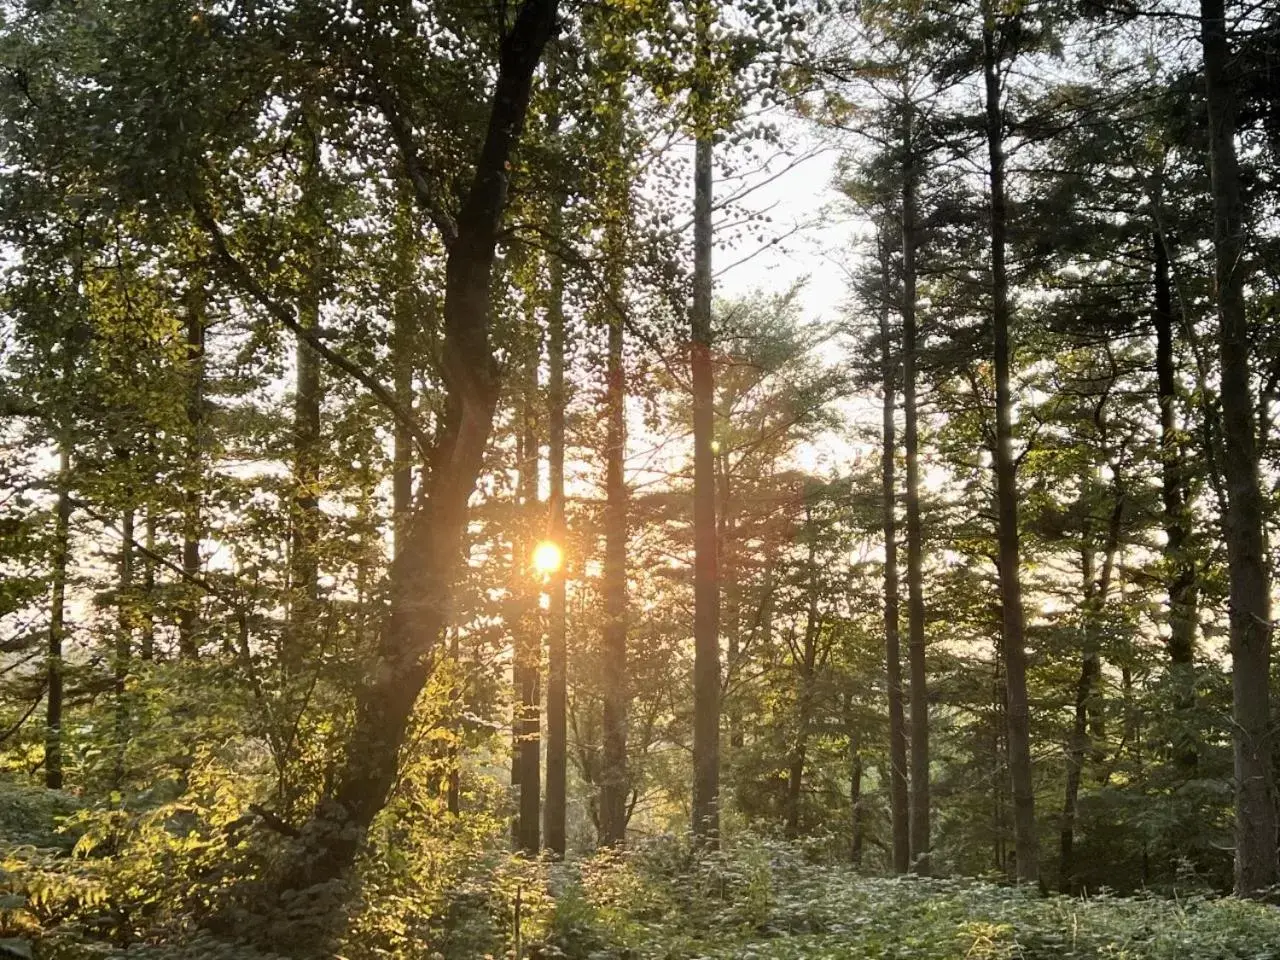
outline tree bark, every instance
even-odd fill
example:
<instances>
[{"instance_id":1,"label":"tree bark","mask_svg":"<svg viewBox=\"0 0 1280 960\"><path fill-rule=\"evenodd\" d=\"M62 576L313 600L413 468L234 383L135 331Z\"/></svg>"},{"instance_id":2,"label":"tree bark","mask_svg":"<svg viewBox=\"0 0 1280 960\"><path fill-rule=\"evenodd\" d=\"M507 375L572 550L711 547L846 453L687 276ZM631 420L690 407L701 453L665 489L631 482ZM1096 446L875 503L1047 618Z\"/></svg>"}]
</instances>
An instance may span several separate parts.
<instances>
[{"instance_id":1,"label":"tree bark","mask_svg":"<svg viewBox=\"0 0 1280 960\"><path fill-rule=\"evenodd\" d=\"M880 313L881 356L883 380L882 472L882 521L885 557L884 578L884 612L886 671L889 723L890 810L893 842L892 861L894 873L906 873L910 864L908 769L901 660L899 618L900 606L896 506L896 433L895 416L896 370L889 320L889 271L888 256L881 243L882 290Z\"/></svg>"},{"instance_id":2,"label":"tree bark","mask_svg":"<svg viewBox=\"0 0 1280 960\"><path fill-rule=\"evenodd\" d=\"M1219 324L1220 389L1227 502L1223 522L1229 569L1229 627L1232 668L1236 804L1235 886L1237 895L1253 897L1277 881L1277 844L1268 686L1271 648L1270 585L1265 555L1264 514L1250 373L1249 323L1243 292L1249 270L1246 260L1246 219L1236 152L1237 110L1224 0L1201 0L1201 33L1209 127L1209 163L1214 206L1215 275Z\"/></svg>"},{"instance_id":3,"label":"tree bark","mask_svg":"<svg viewBox=\"0 0 1280 960\"><path fill-rule=\"evenodd\" d=\"M995 469L998 528L999 573L1008 722L1008 756L1013 800L1017 878L1023 882L1038 882L1039 873L1026 675L1025 626L1020 577L1020 551L1015 461L1013 451L1010 326L1011 317L1006 260L1007 236L1007 210L1005 192L1004 124L1001 102L1002 88L994 13L987 7L984 12L983 38L986 127L990 168L990 212L993 340L996 389L996 430Z\"/></svg>"},{"instance_id":4,"label":"tree bark","mask_svg":"<svg viewBox=\"0 0 1280 960\"><path fill-rule=\"evenodd\" d=\"M694 640L695 644L692 831L707 846L718 846L719 829L719 732L720 720L719 577L716 537L714 455L714 374L711 354L713 146L709 130L700 130L695 145L694 273L691 318L691 372L693 393L695 590ZM710 72L710 11L705 1L697 6L696 21L699 68L704 75ZM698 104L705 109L710 84L705 80L699 83ZM697 118L702 125L709 123L706 117Z\"/></svg>"},{"instance_id":5,"label":"tree bark","mask_svg":"<svg viewBox=\"0 0 1280 960\"><path fill-rule=\"evenodd\" d=\"M448 619L469 500L479 474L499 393L498 367L490 344L492 274L497 240L506 205L510 158L522 131L529 104L533 76L545 46L555 31L558 0L524 0L503 42L490 115L473 180L459 213L446 260L444 335L440 358L446 405L432 453L427 495L412 513L404 549L391 565L388 614L367 681L358 692L354 723L330 787L305 828L301 856L285 876L286 889L299 889L342 876L352 861L371 822L384 805L397 773L399 754L407 726Z\"/></svg>"},{"instance_id":6,"label":"tree bark","mask_svg":"<svg viewBox=\"0 0 1280 960\"><path fill-rule=\"evenodd\" d=\"M145 522L143 568L142 579L143 607L140 612L141 622L141 632L139 648L140 659L148 662L154 660L155 622L154 612L155 606L156 570L155 555L157 525L153 508L148 508Z\"/></svg>"},{"instance_id":7,"label":"tree bark","mask_svg":"<svg viewBox=\"0 0 1280 960\"><path fill-rule=\"evenodd\" d=\"M919 445L917 395L917 284L916 255L918 246L917 179L912 111L908 103L904 120L903 144L904 154L902 201L903 291L901 310L903 325L903 395L906 467L907 578L908 589L911 743L910 843L912 872L926 876L930 874L930 773L928 701L922 559L923 553L920 508Z\"/></svg>"},{"instance_id":8,"label":"tree bark","mask_svg":"<svg viewBox=\"0 0 1280 960\"><path fill-rule=\"evenodd\" d=\"M68 575L71 504L70 490L71 476L71 459L68 441L64 439L60 444L57 480L58 497L56 505L51 580L50 623L48 635L45 757L45 785L51 789L62 789L64 782L62 744L63 687L64 666L62 658L66 627L65 600Z\"/></svg>"}]
</instances>

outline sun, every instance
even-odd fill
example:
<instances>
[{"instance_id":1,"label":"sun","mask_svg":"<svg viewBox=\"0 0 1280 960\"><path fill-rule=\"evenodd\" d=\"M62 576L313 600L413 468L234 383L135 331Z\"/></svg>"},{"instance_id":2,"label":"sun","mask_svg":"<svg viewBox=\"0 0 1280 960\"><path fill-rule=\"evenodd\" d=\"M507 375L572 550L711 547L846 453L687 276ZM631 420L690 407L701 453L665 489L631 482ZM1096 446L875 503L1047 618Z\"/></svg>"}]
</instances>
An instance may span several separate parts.
<instances>
[{"instance_id":1,"label":"sun","mask_svg":"<svg viewBox=\"0 0 1280 960\"><path fill-rule=\"evenodd\" d=\"M536 545L532 559L534 568L539 574L549 575L558 571L562 565L563 557L561 547L552 541L541 541Z\"/></svg>"}]
</instances>

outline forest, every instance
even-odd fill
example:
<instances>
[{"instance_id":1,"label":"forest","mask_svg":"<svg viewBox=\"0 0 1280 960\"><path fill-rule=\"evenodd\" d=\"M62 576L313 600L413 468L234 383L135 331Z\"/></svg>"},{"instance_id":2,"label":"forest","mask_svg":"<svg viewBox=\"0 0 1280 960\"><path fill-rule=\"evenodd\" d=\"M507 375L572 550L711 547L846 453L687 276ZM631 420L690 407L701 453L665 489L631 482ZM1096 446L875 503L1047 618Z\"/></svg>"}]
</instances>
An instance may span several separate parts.
<instances>
[{"instance_id":1,"label":"forest","mask_svg":"<svg viewBox=\"0 0 1280 960\"><path fill-rule=\"evenodd\" d=\"M1270 0L0 0L0 958L154 960L552 960L1171 960L1280 958L1280 673L1271 662L1280 511L1280 2Z\"/></svg>"}]
</instances>

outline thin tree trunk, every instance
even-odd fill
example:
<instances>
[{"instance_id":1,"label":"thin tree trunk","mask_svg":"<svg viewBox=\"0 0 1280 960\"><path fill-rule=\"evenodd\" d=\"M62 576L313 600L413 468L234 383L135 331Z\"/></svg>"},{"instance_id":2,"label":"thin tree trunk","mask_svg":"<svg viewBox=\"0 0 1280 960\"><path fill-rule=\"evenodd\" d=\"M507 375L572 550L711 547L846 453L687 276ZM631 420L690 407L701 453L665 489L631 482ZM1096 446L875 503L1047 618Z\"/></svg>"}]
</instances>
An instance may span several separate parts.
<instances>
[{"instance_id":1,"label":"thin tree trunk","mask_svg":"<svg viewBox=\"0 0 1280 960\"><path fill-rule=\"evenodd\" d=\"M488 126L472 183L457 217L446 260L444 335L440 356L445 406L432 455L426 498L414 511L403 550L392 564L389 588L389 610L367 684L358 691L354 721L332 784L306 828L299 858L284 882L286 889L300 889L341 876L350 865L373 818L385 804L397 772L399 754L410 717L446 625L468 511L467 505L481 468L499 393L498 367L490 344L493 263L507 196L508 165L525 123L534 73L546 45L555 31L558 0L524 0L503 40Z\"/></svg>"},{"instance_id":2,"label":"thin tree trunk","mask_svg":"<svg viewBox=\"0 0 1280 960\"><path fill-rule=\"evenodd\" d=\"M737 696L728 696L729 689L739 678L739 659L741 652L741 597L738 579L736 514L734 509L731 465L728 450L722 449L716 454L719 494L719 549L724 613L722 620L727 640L727 655L723 694L727 701L725 706L728 717L729 746L735 750L743 746L742 711Z\"/></svg>"},{"instance_id":3,"label":"thin tree trunk","mask_svg":"<svg viewBox=\"0 0 1280 960\"><path fill-rule=\"evenodd\" d=\"M121 540L119 558L116 602L117 614L117 627L115 645L112 658L116 752L113 782L116 789L123 787L126 776L126 753L129 740L129 706L127 698L127 679L132 655L134 567L135 510L130 503L121 512Z\"/></svg>"},{"instance_id":4,"label":"thin tree trunk","mask_svg":"<svg viewBox=\"0 0 1280 960\"><path fill-rule=\"evenodd\" d=\"M51 581L50 623L48 636L45 756L45 785L51 789L61 789L64 783L62 745L63 685L64 666L62 658L66 627L65 603L68 572L71 505L70 489L71 477L71 460L68 442L64 439L60 445L57 481L58 495L55 518Z\"/></svg>"},{"instance_id":5,"label":"thin tree trunk","mask_svg":"<svg viewBox=\"0 0 1280 960\"><path fill-rule=\"evenodd\" d=\"M306 340L299 336L295 348L296 373L293 428L293 463L290 553L290 600L281 660L285 678L295 677L304 662L305 637L314 627L318 594L318 537L320 526L320 447L322 394L320 359ZM317 264L309 264L312 273L298 310L298 321L305 330L314 331L319 325L320 293L316 272Z\"/></svg>"},{"instance_id":6,"label":"thin tree trunk","mask_svg":"<svg viewBox=\"0 0 1280 960\"><path fill-rule=\"evenodd\" d=\"M518 849L535 856L540 848L540 753L540 686L541 628L536 585L529 572L529 563L536 541L533 532L534 518L540 516L538 493L540 447L538 443L536 409L538 350L532 343L526 362L522 396L520 402L519 476L517 486L525 536L517 538L517 601L519 608L516 624L517 680L519 696L516 727L518 738L517 759L519 788Z\"/></svg>"},{"instance_id":7,"label":"thin tree trunk","mask_svg":"<svg viewBox=\"0 0 1280 960\"><path fill-rule=\"evenodd\" d=\"M799 654L798 661L799 682L796 730L789 769L787 800L784 828L788 838L795 839L800 835L804 775L807 758L807 749L812 723L814 693L820 625L818 613L819 574L816 559L816 536L810 504L805 504L805 527L809 539L807 560L808 594L805 629L801 649L794 652Z\"/></svg>"},{"instance_id":8,"label":"thin tree trunk","mask_svg":"<svg viewBox=\"0 0 1280 960\"><path fill-rule=\"evenodd\" d=\"M145 522L144 543L146 549L143 558L142 588L144 597L142 610L140 611L141 627L139 654L141 660L149 662L154 659L155 625L154 610L155 606L156 573L155 556L157 524L152 508L148 508Z\"/></svg>"},{"instance_id":9,"label":"thin tree trunk","mask_svg":"<svg viewBox=\"0 0 1280 960\"><path fill-rule=\"evenodd\" d=\"M551 574L548 585L548 645L546 715L546 774L544 820L544 841L547 848L559 858L566 854L567 770L568 755L567 742L566 572L563 564ZM566 410L565 365L564 268L561 259L553 255L549 259L548 359L550 539L566 554L565 479L565 418ZM552 236L558 236L562 228L562 199L557 197L552 210Z\"/></svg>"},{"instance_id":10,"label":"thin tree trunk","mask_svg":"<svg viewBox=\"0 0 1280 960\"><path fill-rule=\"evenodd\" d=\"M203 531L202 510L205 448L205 372L206 295L203 272L196 272L192 277L186 305L187 396L186 400L187 444L184 485L182 564L183 579L178 619L179 653L185 659L195 659L199 653L198 625L200 608L200 594L195 585L201 573L200 545Z\"/></svg>"},{"instance_id":11,"label":"thin tree trunk","mask_svg":"<svg viewBox=\"0 0 1280 960\"><path fill-rule=\"evenodd\" d=\"M605 614L601 654L603 690L603 751L600 790L600 844L613 845L623 842L626 823L626 800L629 787L626 747L628 704L627 649L627 575L626 562L628 511L624 466L626 437L625 410L626 386L624 362L623 317L613 304L609 309L606 403L606 461L605 550L603 580ZM623 242L620 233L622 224L610 220L606 242L611 300L616 305L621 299Z\"/></svg>"},{"instance_id":12,"label":"thin tree trunk","mask_svg":"<svg viewBox=\"0 0 1280 960\"><path fill-rule=\"evenodd\" d=\"M1167 539L1164 547L1169 605L1169 675L1174 688L1175 727L1172 759L1182 769L1188 772L1197 765L1198 749L1190 726L1195 699L1193 669L1198 618L1198 579L1194 558L1190 555L1191 519L1188 507L1188 480L1177 407L1179 394L1174 343L1175 318L1169 255L1163 236L1157 230L1154 235L1154 322L1156 337L1157 392L1160 409L1163 525Z\"/></svg>"},{"instance_id":13,"label":"thin tree trunk","mask_svg":"<svg viewBox=\"0 0 1280 960\"><path fill-rule=\"evenodd\" d=\"M1270 637L1270 585L1265 555L1264 514L1250 373L1249 323L1243 294L1247 277L1245 212L1236 152L1237 110L1224 0L1201 0L1201 30L1209 127L1209 162L1215 214L1214 235L1225 462L1223 467L1228 492L1223 531L1228 554L1236 796L1235 886L1237 895L1254 896L1277 881L1277 848L1269 701Z\"/></svg>"},{"instance_id":14,"label":"thin tree trunk","mask_svg":"<svg viewBox=\"0 0 1280 960\"><path fill-rule=\"evenodd\" d=\"M1117 496L1109 524L1102 573L1097 575L1095 549L1086 530L1082 558L1083 603L1081 608L1082 640L1081 672L1076 685L1072 734L1067 753L1067 773L1060 841L1059 890L1064 893L1072 892L1075 886L1074 835L1084 763L1091 749L1088 720L1096 686L1101 674L1101 663L1098 645L1098 620L1106 604L1118 549L1124 505L1117 473L1116 478Z\"/></svg>"},{"instance_id":15,"label":"thin tree trunk","mask_svg":"<svg viewBox=\"0 0 1280 960\"><path fill-rule=\"evenodd\" d=\"M1039 877L1038 846L1035 818L1026 673L1025 626L1021 588L1016 467L1013 451L1010 326L1011 314L1006 263L1007 223L1005 188L1004 130L995 17L988 7L985 13L983 35L986 120L990 171L990 197L993 343L996 386L996 434L995 467L998 531L1000 592L1002 607L1005 677L1008 693L1008 756L1013 798L1017 878L1023 882L1037 882Z\"/></svg>"},{"instance_id":16,"label":"thin tree trunk","mask_svg":"<svg viewBox=\"0 0 1280 960\"><path fill-rule=\"evenodd\" d=\"M920 508L919 446L917 396L917 284L916 255L918 246L916 180L912 114L909 105L904 120L903 144L905 153L902 196L903 292L901 311L903 322L903 394L906 466L907 580L908 584L911 744L910 844L912 872L927 876L930 872L930 777L928 699L926 666L925 609L923 595L923 553Z\"/></svg>"},{"instance_id":17,"label":"thin tree trunk","mask_svg":"<svg viewBox=\"0 0 1280 960\"><path fill-rule=\"evenodd\" d=\"M894 873L907 873L910 861L908 774L899 625L900 596L899 592L895 470L896 451L895 420L896 364L894 360L889 322L889 270L887 254L882 245L880 250L883 288L880 312L881 353L883 380L882 474L882 520L885 556L884 579L884 617L889 730L889 761L890 771L889 794L893 843L892 858Z\"/></svg>"},{"instance_id":18,"label":"thin tree trunk","mask_svg":"<svg viewBox=\"0 0 1280 960\"><path fill-rule=\"evenodd\" d=\"M851 834L850 861L855 868L862 867L865 841L865 819L862 792L862 784L864 763L861 751L861 739L857 730L850 720L849 747L850 774Z\"/></svg>"},{"instance_id":19,"label":"thin tree trunk","mask_svg":"<svg viewBox=\"0 0 1280 960\"><path fill-rule=\"evenodd\" d=\"M719 824L719 730L720 722L719 579L716 537L714 455L714 375L711 353L713 145L709 131L700 129L695 146L694 270L691 321L691 371L693 392L695 591L694 640L695 644L692 831L707 846L718 846ZM695 15L699 61L704 74L710 70L710 22L713 15L706 2L700 2ZM708 92L705 81L698 91L698 103L705 110ZM709 121L704 115L698 121L705 126Z\"/></svg>"},{"instance_id":20,"label":"thin tree trunk","mask_svg":"<svg viewBox=\"0 0 1280 960\"><path fill-rule=\"evenodd\" d=\"M393 383L396 399L402 409L411 412L415 409L414 375L417 364L419 344L414 298L410 295L415 277L414 259L417 251L417 229L409 198L403 196L397 222L396 270L392 338L393 362ZM393 534L393 556L400 554L404 549L413 507L414 468L419 456L408 425L398 420L395 425L393 439L392 512Z\"/></svg>"}]
</instances>

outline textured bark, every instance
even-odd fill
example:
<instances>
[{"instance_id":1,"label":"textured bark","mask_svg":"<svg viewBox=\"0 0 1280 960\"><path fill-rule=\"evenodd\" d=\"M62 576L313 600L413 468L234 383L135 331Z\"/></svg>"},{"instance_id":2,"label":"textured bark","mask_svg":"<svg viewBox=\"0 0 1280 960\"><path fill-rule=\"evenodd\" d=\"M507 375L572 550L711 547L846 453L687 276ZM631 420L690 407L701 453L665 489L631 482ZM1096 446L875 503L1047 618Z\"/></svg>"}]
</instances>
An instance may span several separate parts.
<instances>
[{"instance_id":1,"label":"textured bark","mask_svg":"<svg viewBox=\"0 0 1280 960\"><path fill-rule=\"evenodd\" d=\"M996 388L996 448L994 452L998 530L999 579L1002 610L1002 642L1007 693L1008 759L1012 787L1017 878L1024 883L1039 880L1038 847L1035 817L1026 674L1025 625L1020 576L1020 545L1015 461L1013 451L1010 326L1012 317L1006 261L1007 235L1007 210L1005 194L1004 130L995 19L989 8L985 12L983 36L986 128L989 162L993 348Z\"/></svg>"},{"instance_id":2,"label":"textured bark","mask_svg":"<svg viewBox=\"0 0 1280 960\"><path fill-rule=\"evenodd\" d=\"M900 594L899 590L895 468L896 452L895 419L896 371L889 320L888 282L889 272L887 253L881 249L883 291L880 312L880 324L883 384L882 469L882 520L885 556L884 579L884 618L889 729L890 805L892 836L892 864L895 873L906 873L910 863L909 807L907 755L899 626Z\"/></svg>"},{"instance_id":3,"label":"textured bark","mask_svg":"<svg viewBox=\"0 0 1280 960\"><path fill-rule=\"evenodd\" d=\"M71 505L70 489L71 475L71 460L68 443L64 440L61 445L57 478L58 499L56 504L51 580L50 623L48 632L45 758L45 785L51 789L61 789L63 785L62 729L64 664L62 658L66 627L65 603L68 572Z\"/></svg>"},{"instance_id":4,"label":"textured bark","mask_svg":"<svg viewBox=\"0 0 1280 960\"><path fill-rule=\"evenodd\" d=\"M905 505L906 509L910 689L911 743L910 798L910 843L912 872L927 876L930 872L930 766L925 624L926 613L923 596L923 540L920 510L919 442L917 396L917 284L916 255L918 246L917 177L914 154L913 118L909 105L904 119L903 144L905 153L902 198L902 314L904 438L906 465Z\"/></svg>"},{"instance_id":5,"label":"textured bark","mask_svg":"<svg viewBox=\"0 0 1280 960\"><path fill-rule=\"evenodd\" d=\"M544 819L544 845L557 856L564 857L566 850L567 769L568 754L567 747L566 573L563 565L551 575L548 585L548 645L546 715L546 773ZM565 501L565 361L564 272L562 260L552 255L549 265L548 359L550 539L563 548L566 542ZM559 235L562 215L558 198L553 211L552 233Z\"/></svg>"},{"instance_id":6,"label":"textured bark","mask_svg":"<svg viewBox=\"0 0 1280 960\"><path fill-rule=\"evenodd\" d=\"M391 565L389 610L367 680L358 693L354 722L330 787L303 831L302 854L285 875L284 887L294 890L341 876L351 863L373 818L384 807L397 772L399 753L412 711L446 626L468 512L467 505L481 468L499 392L498 368L490 344L492 267L507 196L509 160L524 126L535 69L555 28L557 0L525 0L503 40L487 130L473 180L458 216L446 263L444 337L440 356L445 408L432 454L426 494L409 523L404 548Z\"/></svg>"},{"instance_id":7,"label":"textured bark","mask_svg":"<svg viewBox=\"0 0 1280 960\"><path fill-rule=\"evenodd\" d=\"M1276 819L1268 690L1271 646L1270 585L1265 555L1264 510L1250 373L1249 324L1243 292L1247 277L1245 212L1236 151L1237 107L1224 0L1201 0L1201 33L1209 127L1209 163L1214 206L1215 275L1219 325L1220 392L1227 501L1223 522L1229 569L1229 624L1233 693L1233 734L1236 788L1235 886L1237 895L1254 896L1277 881Z\"/></svg>"},{"instance_id":8,"label":"textured bark","mask_svg":"<svg viewBox=\"0 0 1280 960\"><path fill-rule=\"evenodd\" d=\"M716 536L714 454L714 375L711 352L713 145L708 133L699 134L695 148L694 270L691 321L691 366L693 405L694 463L694 589L695 597L694 638L695 642L692 829L695 836L710 847L719 843L719 735L720 717L719 580ZM700 2L696 16L700 62L704 72L709 69L709 36L711 12ZM706 88L699 90L699 101L706 101Z\"/></svg>"}]
</instances>

